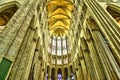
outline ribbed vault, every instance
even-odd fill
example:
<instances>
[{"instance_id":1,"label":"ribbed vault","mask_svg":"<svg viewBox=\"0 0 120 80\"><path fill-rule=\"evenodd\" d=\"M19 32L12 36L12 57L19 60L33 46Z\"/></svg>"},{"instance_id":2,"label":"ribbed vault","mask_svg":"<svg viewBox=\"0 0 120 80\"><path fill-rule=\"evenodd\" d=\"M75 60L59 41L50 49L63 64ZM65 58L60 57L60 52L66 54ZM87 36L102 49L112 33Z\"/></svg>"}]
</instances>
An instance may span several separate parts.
<instances>
[{"instance_id":1,"label":"ribbed vault","mask_svg":"<svg viewBox=\"0 0 120 80\"><path fill-rule=\"evenodd\" d=\"M66 0L50 0L52 1L48 2L47 8L48 14L48 23L50 34L50 36L63 36L64 34L64 36L68 35L68 31L70 27L70 20L72 16L72 12L74 7L72 3L70 1Z\"/></svg>"}]
</instances>

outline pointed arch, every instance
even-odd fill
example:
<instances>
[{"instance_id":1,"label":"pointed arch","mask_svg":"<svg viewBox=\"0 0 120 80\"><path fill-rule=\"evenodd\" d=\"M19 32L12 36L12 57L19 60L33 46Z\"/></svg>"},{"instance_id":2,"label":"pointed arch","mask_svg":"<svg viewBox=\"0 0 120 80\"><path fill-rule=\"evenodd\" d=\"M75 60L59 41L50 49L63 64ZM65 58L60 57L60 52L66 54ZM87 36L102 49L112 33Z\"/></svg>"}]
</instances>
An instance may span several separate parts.
<instances>
[{"instance_id":1,"label":"pointed arch","mask_svg":"<svg viewBox=\"0 0 120 80\"><path fill-rule=\"evenodd\" d=\"M17 10L18 9L18 5L15 4L15 2L13 3L5 4L1 6L0 7L0 32L4 29L6 25L10 20Z\"/></svg>"},{"instance_id":2,"label":"pointed arch","mask_svg":"<svg viewBox=\"0 0 120 80\"><path fill-rule=\"evenodd\" d=\"M110 15L114 18L116 22L120 25L120 9L117 9L119 8L113 5L109 5L109 7L108 5L106 9Z\"/></svg>"}]
</instances>

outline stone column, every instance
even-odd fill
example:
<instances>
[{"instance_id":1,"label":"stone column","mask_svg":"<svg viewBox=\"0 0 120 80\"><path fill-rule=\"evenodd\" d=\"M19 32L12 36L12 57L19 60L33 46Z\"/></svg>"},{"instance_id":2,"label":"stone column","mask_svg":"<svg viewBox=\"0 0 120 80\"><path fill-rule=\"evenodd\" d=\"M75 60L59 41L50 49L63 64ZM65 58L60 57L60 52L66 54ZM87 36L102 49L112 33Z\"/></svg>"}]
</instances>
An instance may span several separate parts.
<instances>
[{"instance_id":1,"label":"stone column","mask_svg":"<svg viewBox=\"0 0 120 80\"><path fill-rule=\"evenodd\" d=\"M44 79L42 80L46 80L46 72L44 72Z\"/></svg>"},{"instance_id":2,"label":"stone column","mask_svg":"<svg viewBox=\"0 0 120 80\"><path fill-rule=\"evenodd\" d=\"M89 1L90 0L85 0L85 2L88 6L89 4L89 7L94 14L95 18L99 21L99 25L101 26L98 26L101 31L106 38L109 42L109 45L112 51L112 53L116 60L119 66L120 62L120 55L119 54L120 50L119 46L120 47L119 43L120 45L119 37L120 37L119 33L120 35L120 30L119 25L117 25L114 21L106 12L100 5L99 3L98 5L98 2L93 0ZM116 71L115 71L117 75L119 78L120 80L120 75L119 77L120 74Z\"/></svg>"},{"instance_id":3,"label":"stone column","mask_svg":"<svg viewBox=\"0 0 120 80\"><path fill-rule=\"evenodd\" d=\"M42 65L41 67L42 62L42 58L41 57L39 64L40 66L38 72L39 70L39 73L38 80L43 80L42 77Z\"/></svg>"},{"instance_id":4,"label":"stone column","mask_svg":"<svg viewBox=\"0 0 120 80\"><path fill-rule=\"evenodd\" d=\"M72 64L74 65L73 68L74 79L77 80L76 68L76 64L74 63Z\"/></svg>"},{"instance_id":5,"label":"stone column","mask_svg":"<svg viewBox=\"0 0 120 80\"><path fill-rule=\"evenodd\" d=\"M88 75L85 63L83 55L83 52L80 45L80 59L79 60L81 64L81 68L83 73L83 80L88 80Z\"/></svg>"},{"instance_id":6,"label":"stone column","mask_svg":"<svg viewBox=\"0 0 120 80\"><path fill-rule=\"evenodd\" d=\"M71 80L71 71L68 65L68 80Z\"/></svg>"},{"instance_id":7,"label":"stone column","mask_svg":"<svg viewBox=\"0 0 120 80\"><path fill-rule=\"evenodd\" d=\"M51 80L51 66L49 66L48 75L48 80Z\"/></svg>"},{"instance_id":8,"label":"stone column","mask_svg":"<svg viewBox=\"0 0 120 80\"><path fill-rule=\"evenodd\" d=\"M90 56L90 52L89 51L88 46L84 38L82 36L81 41L81 46L83 53L83 55L85 59L86 65L88 72L90 75L91 80L97 80L97 79L94 67Z\"/></svg>"},{"instance_id":9,"label":"stone column","mask_svg":"<svg viewBox=\"0 0 120 80\"><path fill-rule=\"evenodd\" d=\"M19 8L19 10L17 10L13 18L11 18L10 22L7 24L5 29L2 35L5 37L2 40L4 41L1 41L1 37L0 38L0 55L1 53L4 54L4 53L7 55L4 55L15 63L10 67L12 68L10 74L10 78L13 79L13 78L18 80L20 79L24 79L28 78L29 74L27 73L29 73L34 52L33 54L33 52L35 48L34 49L35 45L33 41L32 41L35 29L34 30L34 26L30 27L31 24L30 23L32 19L34 13L34 9L32 8L35 8L37 0L34 2L33 0L29 0L28 2L27 0L27 3ZM33 45L32 47L30 44L30 43ZM18 73L15 72L18 71ZM7 75L6 79L8 77ZM13 26L14 24L14 28ZM7 35L5 36L3 35ZM31 51L30 49L31 47ZM26 64L26 68L25 66ZM1 34L0 35L1 36Z\"/></svg>"},{"instance_id":10,"label":"stone column","mask_svg":"<svg viewBox=\"0 0 120 80\"><path fill-rule=\"evenodd\" d=\"M79 76L78 74L79 77L76 79L84 80L82 69L81 64L79 64L78 68L78 72Z\"/></svg>"},{"instance_id":11,"label":"stone column","mask_svg":"<svg viewBox=\"0 0 120 80\"><path fill-rule=\"evenodd\" d=\"M46 76L47 70L46 62L44 62L43 71L44 69L43 74L43 80L46 80Z\"/></svg>"},{"instance_id":12,"label":"stone column","mask_svg":"<svg viewBox=\"0 0 120 80\"><path fill-rule=\"evenodd\" d=\"M57 80L58 79L57 74L58 76L58 72L57 68L55 68L55 72L54 79Z\"/></svg>"},{"instance_id":13,"label":"stone column","mask_svg":"<svg viewBox=\"0 0 120 80\"><path fill-rule=\"evenodd\" d=\"M65 80L65 72L63 67L62 70L62 80Z\"/></svg>"},{"instance_id":14,"label":"stone column","mask_svg":"<svg viewBox=\"0 0 120 80\"><path fill-rule=\"evenodd\" d=\"M89 30L87 28L85 32L84 31L86 39L88 46L88 47L90 51L91 56L90 54L90 56L93 62L93 63L95 70L96 76L98 79L99 80L105 80L105 78L106 80L105 75L102 68L99 57L98 56L99 53L97 53L96 48L95 50L93 39Z\"/></svg>"},{"instance_id":15,"label":"stone column","mask_svg":"<svg viewBox=\"0 0 120 80\"><path fill-rule=\"evenodd\" d=\"M113 79L114 80L115 76L114 78L115 74L114 76L114 70L118 76L116 77L120 77L119 75L120 73L118 71L118 64L117 66L116 62L113 57L111 52L107 46L103 37L97 28L97 24L92 20L92 23L90 27L89 28L91 32L93 38L95 42L95 45L99 54L99 56L102 62L102 66L104 67L105 74L108 80L109 79Z\"/></svg>"},{"instance_id":16,"label":"stone column","mask_svg":"<svg viewBox=\"0 0 120 80\"><path fill-rule=\"evenodd\" d=\"M83 78L83 74L80 61L79 58L79 54L77 60L78 64L77 62L78 67L76 68L78 68L77 75L77 79L84 80Z\"/></svg>"},{"instance_id":17,"label":"stone column","mask_svg":"<svg viewBox=\"0 0 120 80\"><path fill-rule=\"evenodd\" d=\"M44 60L42 58L42 62L41 71L40 75L41 74L39 78L41 79L39 80L44 80L45 75L45 71Z\"/></svg>"},{"instance_id":18,"label":"stone column","mask_svg":"<svg viewBox=\"0 0 120 80\"><path fill-rule=\"evenodd\" d=\"M75 70L74 75L74 80L77 80L77 75Z\"/></svg>"}]
</instances>

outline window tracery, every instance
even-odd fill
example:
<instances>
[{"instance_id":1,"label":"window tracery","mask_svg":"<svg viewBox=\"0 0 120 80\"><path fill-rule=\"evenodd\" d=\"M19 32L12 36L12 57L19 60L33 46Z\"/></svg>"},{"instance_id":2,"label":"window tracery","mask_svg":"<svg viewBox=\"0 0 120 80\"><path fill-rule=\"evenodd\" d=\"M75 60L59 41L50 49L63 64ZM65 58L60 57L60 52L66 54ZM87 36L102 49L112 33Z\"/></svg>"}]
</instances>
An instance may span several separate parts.
<instances>
[{"instance_id":1,"label":"window tracery","mask_svg":"<svg viewBox=\"0 0 120 80\"><path fill-rule=\"evenodd\" d=\"M51 40L49 42L48 52L52 54L53 55L62 56L63 55L67 55L68 51L67 53L67 48L70 48L69 47L69 45L67 45L66 37L65 36L61 37L60 36L58 37L53 36L55 37L51 38ZM51 51L52 51L52 52L51 53ZM68 49L68 50L69 50L69 49Z\"/></svg>"}]
</instances>

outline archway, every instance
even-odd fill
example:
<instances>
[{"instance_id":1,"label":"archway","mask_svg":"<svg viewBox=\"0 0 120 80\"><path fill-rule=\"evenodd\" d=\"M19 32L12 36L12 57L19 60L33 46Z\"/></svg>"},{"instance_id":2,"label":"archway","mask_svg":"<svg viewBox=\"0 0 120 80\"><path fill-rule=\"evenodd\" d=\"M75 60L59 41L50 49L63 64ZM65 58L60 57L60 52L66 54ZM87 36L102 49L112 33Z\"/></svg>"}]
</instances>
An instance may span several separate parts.
<instances>
[{"instance_id":1,"label":"archway","mask_svg":"<svg viewBox=\"0 0 120 80\"><path fill-rule=\"evenodd\" d=\"M59 78L56 80L62 80L62 71L59 67L58 72L57 76Z\"/></svg>"},{"instance_id":2,"label":"archway","mask_svg":"<svg viewBox=\"0 0 120 80\"><path fill-rule=\"evenodd\" d=\"M120 25L120 10L117 10L117 8L109 6L106 8L106 9L112 17L116 20L119 25Z\"/></svg>"},{"instance_id":3,"label":"archway","mask_svg":"<svg viewBox=\"0 0 120 80\"><path fill-rule=\"evenodd\" d=\"M18 8L18 6L16 5L12 5L8 8L6 8L3 10L1 11L0 9L0 32L1 32L9 21L17 10Z\"/></svg>"}]
</instances>

